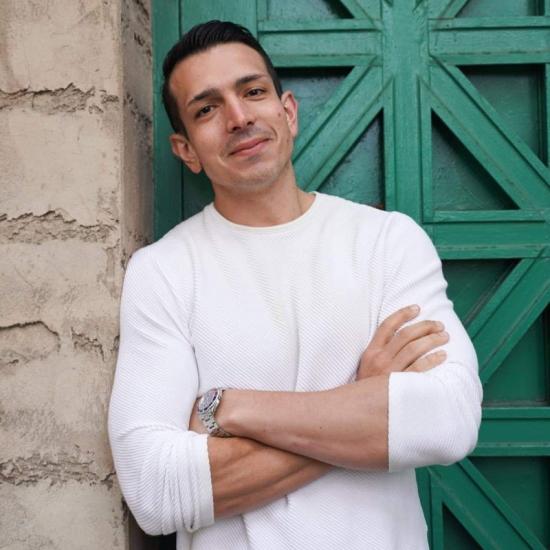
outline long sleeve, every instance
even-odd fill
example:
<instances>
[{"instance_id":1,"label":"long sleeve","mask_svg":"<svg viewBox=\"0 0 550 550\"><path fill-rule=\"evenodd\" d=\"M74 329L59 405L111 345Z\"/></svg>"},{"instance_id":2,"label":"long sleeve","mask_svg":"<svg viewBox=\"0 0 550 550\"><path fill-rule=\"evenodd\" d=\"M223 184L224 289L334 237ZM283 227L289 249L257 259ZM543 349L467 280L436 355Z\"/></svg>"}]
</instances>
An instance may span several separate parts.
<instances>
[{"instance_id":1,"label":"long sleeve","mask_svg":"<svg viewBox=\"0 0 550 550\"><path fill-rule=\"evenodd\" d=\"M388 421L389 469L395 471L435 464L449 464L462 459L473 450L476 444L481 416L482 389L478 374L477 358L472 343L446 295L447 284L442 273L441 262L430 239L416 223L406 216L394 212L387 228L385 247L385 286L380 318L384 318L401 307L417 303L422 309L416 320L431 319L443 322L451 339L443 348L448 353L445 363L425 373L403 372L391 373L389 385L389 417Z\"/></svg>"},{"instance_id":2,"label":"long sleeve","mask_svg":"<svg viewBox=\"0 0 550 550\"><path fill-rule=\"evenodd\" d=\"M164 534L186 530L190 532L213 523L214 519L212 490L206 436L188 430L188 423L198 387L198 374L193 350L188 339L188 330L181 304L166 275L147 248L139 251L131 258L125 277L121 307L120 347L109 413L109 435L117 473L122 492L139 525L149 534Z\"/></svg>"}]
</instances>

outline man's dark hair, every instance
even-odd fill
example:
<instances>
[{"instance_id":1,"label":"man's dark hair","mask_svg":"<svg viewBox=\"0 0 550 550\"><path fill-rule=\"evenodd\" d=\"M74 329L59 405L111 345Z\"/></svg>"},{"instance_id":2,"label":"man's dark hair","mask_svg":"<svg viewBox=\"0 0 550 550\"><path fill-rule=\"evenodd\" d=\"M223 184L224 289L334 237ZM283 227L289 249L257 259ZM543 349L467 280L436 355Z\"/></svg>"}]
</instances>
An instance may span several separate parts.
<instances>
[{"instance_id":1,"label":"man's dark hair","mask_svg":"<svg viewBox=\"0 0 550 550\"><path fill-rule=\"evenodd\" d=\"M175 132L186 135L186 131L180 116L176 99L171 92L169 86L170 77L176 65L191 55L205 51L217 45L231 43L241 43L248 46L258 52L264 61L269 75L273 82L277 94L280 98L282 94L282 86L270 58L254 36L244 27L235 23L213 20L195 26L182 36L178 42L173 46L164 59L163 68L164 81L162 88L162 97L164 106L171 124Z\"/></svg>"}]
</instances>

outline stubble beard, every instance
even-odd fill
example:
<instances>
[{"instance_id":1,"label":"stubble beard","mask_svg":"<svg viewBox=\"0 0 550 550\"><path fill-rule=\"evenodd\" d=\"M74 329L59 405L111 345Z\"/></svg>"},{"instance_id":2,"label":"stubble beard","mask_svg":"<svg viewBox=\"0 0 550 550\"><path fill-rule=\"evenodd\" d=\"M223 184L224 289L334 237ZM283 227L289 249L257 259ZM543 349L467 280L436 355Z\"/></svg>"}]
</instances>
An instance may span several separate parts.
<instances>
[{"instance_id":1,"label":"stubble beard","mask_svg":"<svg viewBox=\"0 0 550 550\"><path fill-rule=\"evenodd\" d=\"M248 173L241 177L237 177L223 184L217 184L221 187L223 187L226 191L240 195L249 195L263 192L269 189L283 179L285 174L290 168L291 164L290 157L285 161L279 158L276 163L271 163L267 166L259 166L251 169ZM251 157L250 161L255 160Z\"/></svg>"}]
</instances>

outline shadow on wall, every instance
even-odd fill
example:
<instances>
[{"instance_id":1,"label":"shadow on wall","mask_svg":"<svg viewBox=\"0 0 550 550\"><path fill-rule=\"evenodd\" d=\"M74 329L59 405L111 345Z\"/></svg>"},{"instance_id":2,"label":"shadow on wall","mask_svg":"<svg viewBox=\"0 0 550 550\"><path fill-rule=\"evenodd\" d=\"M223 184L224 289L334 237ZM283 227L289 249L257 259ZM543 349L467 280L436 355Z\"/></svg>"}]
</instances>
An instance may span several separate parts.
<instances>
[{"instance_id":1,"label":"shadow on wall","mask_svg":"<svg viewBox=\"0 0 550 550\"><path fill-rule=\"evenodd\" d=\"M176 550L176 533L166 536L150 536L144 533L139 526L130 512L129 517L129 550Z\"/></svg>"}]
</instances>

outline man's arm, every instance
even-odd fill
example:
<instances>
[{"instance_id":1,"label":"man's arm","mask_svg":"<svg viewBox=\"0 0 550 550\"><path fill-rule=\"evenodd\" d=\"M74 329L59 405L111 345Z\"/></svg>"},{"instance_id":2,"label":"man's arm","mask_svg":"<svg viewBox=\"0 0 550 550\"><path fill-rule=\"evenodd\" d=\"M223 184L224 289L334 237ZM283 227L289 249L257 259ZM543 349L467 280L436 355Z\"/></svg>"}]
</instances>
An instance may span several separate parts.
<instances>
[{"instance_id":1,"label":"man's arm","mask_svg":"<svg viewBox=\"0 0 550 550\"><path fill-rule=\"evenodd\" d=\"M398 369L390 375L381 374L325 392L264 392L233 390L227 391L217 416L223 428L242 437L248 437L269 445L339 466L363 469L378 468L394 470L436 464L448 464L461 459L475 447L480 420L481 387L477 373L477 361L470 341L445 294L446 284L441 271L441 263L430 240L416 224L404 216L397 215L396 224L387 230L387 251L396 257L384 264L393 267L386 275L382 313L416 300L422 307L423 314L444 322L450 334L447 359L444 364L425 373L409 372Z\"/></svg>"},{"instance_id":2,"label":"man's arm","mask_svg":"<svg viewBox=\"0 0 550 550\"><path fill-rule=\"evenodd\" d=\"M322 476L331 467L311 459L269 447L247 439L214 440L202 432L198 418L190 418L198 392L198 371L192 347L189 342L184 314L173 295L183 296L184 289L174 288L180 278L171 275L170 266L158 265L154 252L150 249L137 252L129 263L125 278L121 307L121 325L120 346L109 411L109 436L119 484L127 503L142 529L151 535L164 534L185 530L190 532L213 523L215 518L238 514L277 499Z\"/></svg>"},{"instance_id":3,"label":"man's arm","mask_svg":"<svg viewBox=\"0 0 550 550\"><path fill-rule=\"evenodd\" d=\"M316 461L241 438L213 440L188 428L198 389L198 372L185 321L186 317L174 295L183 296L186 289L177 287L181 278L171 271L171 265L158 264L154 248L136 253L130 261L125 278L121 308L121 331L119 355L109 411L109 436L119 482L126 501L143 530L151 534L166 534L179 530L193 531L213 523L215 518L238 514L284 496L324 474L329 467Z\"/></svg>"},{"instance_id":4,"label":"man's arm","mask_svg":"<svg viewBox=\"0 0 550 550\"><path fill-rule=\"evenodd\" d=\"M332 467L321 461L271 447L243 437L225 438L211 438L208 446L214 499L215 517L220 518L240 514L282 497L323 475ZM403 370L422 372L433 368L444 360L444 353L425 354L445 341L442 324L427 321L413 325L397 332L403 324L413 319L418 313L415 309L405 308L391 315L379 328L361 359L357 373L358 379L383 376L392 371ZM190 421L190 429L200 433L204 431L195 408ZM220 410L226 405L224 396ZM378 467L387 468L387 461ZM321 396L326 392L320 392L316 397ZM372 456L377 456L373 447ZM225 395L230 395L231 391L226 391ZM377 467L373 460L372 468ZM248 392L251 396L257 392ZM269 430L276 431L270 425Z\"/></svg>"},{"instance_id":5,"label":"man's arm","mask_svg":"<svg viewBox=\"0 0 550 550\"><path fill-rule=\"evenodd\" d=\"M331 466L313 459L277 449L249 439L236 437L228 439L209 437L208 444L213 493L215 519L229 517L247 512L277 500L319 478L331 469Z\"/></svg>"},{"instance_id":6,"label":"man's arm","mask_svg":"<svg viewBox=\"0 0 550 550\"><path fill-rule=\"evenodd\" d=\"M109 413L109 434L118 477L124 497L141 527L150 534L165 534L180 530L192 531L213 523L215 511L218 517L238 514L276 499L323 475L327 467L307 458L239 438L211 442L205 435L190 431L188 422L197 393L198 377L194 356L183 322L185 315L177 309L173 299L174 293L181 295L183 289L171 287L170 273L162 272L150 250L134 255L127 270L121 308L121 335L119 356ZM363 363L357 375L366 374ZM239 477L235 475L238 471L249 474Z\"/></svg>"}]
</instances>

